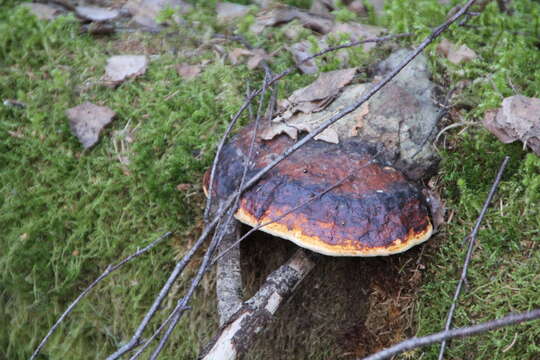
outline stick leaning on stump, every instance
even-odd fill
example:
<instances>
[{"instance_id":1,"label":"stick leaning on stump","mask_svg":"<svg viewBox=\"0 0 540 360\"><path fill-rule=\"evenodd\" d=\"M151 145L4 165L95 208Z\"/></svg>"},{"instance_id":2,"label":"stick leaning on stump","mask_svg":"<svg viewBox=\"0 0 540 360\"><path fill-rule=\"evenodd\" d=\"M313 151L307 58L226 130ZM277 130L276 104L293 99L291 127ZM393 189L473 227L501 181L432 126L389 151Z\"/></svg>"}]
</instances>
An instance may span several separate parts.
<instances>
[{"instance_id":1,"label":"stick leaning on stump","mask_svg":"<svg viewBox=\"0 0 540 360\"><path fill-rule=\"evenodd\" d=\"M269 275L260 290L250 299L243 303L239 309L220 330L218 334L206 348L200 358L202 360L233 360L245 353L250 347L255 339L255 335L265 328L272 319L279 306L292 295L296 287L309 273L316 264L307 254L305 250L299 249L287 262Z\"/></svg>"}]
</instances>

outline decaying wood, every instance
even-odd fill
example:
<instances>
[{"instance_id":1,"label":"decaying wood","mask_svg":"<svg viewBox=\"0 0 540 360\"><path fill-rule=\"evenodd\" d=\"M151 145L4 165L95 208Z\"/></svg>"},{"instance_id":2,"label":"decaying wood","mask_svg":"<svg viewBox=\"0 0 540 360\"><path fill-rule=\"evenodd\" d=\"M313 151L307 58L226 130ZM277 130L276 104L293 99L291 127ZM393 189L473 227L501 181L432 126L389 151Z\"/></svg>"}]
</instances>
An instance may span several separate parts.
<instances>
[{"instance_id":1,"label":"decaying wood","mask_svg":"<svg viewBox=\"0 0 540 360\"><path fill-rule=\"evenodd\" d=\"M216 290L218 303L219 321L220 326L223 326L230 318L234 314L238 311L242 304L242 280L240 262L240 249L239 245L233 246L238 236L239 222L232 219L225 230L224 236L219 246L221 252L227 249L232 248L224 256L220 258L217 264L217 271Z\"/></svg>"},{"instance_id":2,"label":"decaying wood","mask_svg":"<svg viewBox=\"0 0 540 360\"><path fill-rule=\"evenodd\" d=\"M253 297L245 302L242 306L220 330L218 334L207 347L200 359L205 360L233 360L245 353L251 346L257 334L266 327L281 304L288 299L296 287L315 266L315 262L309 258L304 250L298 250L287 262L269 275L263 285Z\"/></svg>"}]
</instances>

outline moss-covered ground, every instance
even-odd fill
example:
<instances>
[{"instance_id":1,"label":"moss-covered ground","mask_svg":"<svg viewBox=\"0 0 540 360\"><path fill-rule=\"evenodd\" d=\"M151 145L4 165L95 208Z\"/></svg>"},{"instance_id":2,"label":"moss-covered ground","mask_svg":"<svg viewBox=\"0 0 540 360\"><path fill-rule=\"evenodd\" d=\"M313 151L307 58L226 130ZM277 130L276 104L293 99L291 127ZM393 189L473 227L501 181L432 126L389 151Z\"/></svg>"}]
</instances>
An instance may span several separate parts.
<instances>
[{"instance_id":1,"label":"moss-covered ground","mask_svg":"<svg viewBox=\"0 0 540 360\"><path fill-rule=\"evenodd\" d=\"M0 105L0 359L26 359L59 315L87 284L110 264L142 247L167 230L175 236L105 280L77 307L43 351L42 359L100 359L128 339L170 270L200 230L203 199L199 179L212 160L216 142L245 96L246 84L257 87L263 74L240 65L233 66L214 48L202 46L212 33L229 31L215 22L214 0L196 2L195 10L185 18L192 24L158 34L122 33L99 39L80 32L80 24L71 14L46 23L35 18L15 1L0 2L0 100L15 99L26 104L24 108ZM427 49L435 81L448 90L466 79L469 85L452 99L453 114L443 125L460 122L464 125L445 132L438 145L442 157L441 168L434 182L447 203L449 221L423 251L429 265L416 295L413 319L418 336L441 330L466 251L462 241L472 227L503 156L512 157L493 205L484 221L469 272L469 281L456 313L454 325L461 326L540 306L540 159L517 144L503 145L480 125L485 111L499 106L503 98L517 93L540 98L540 3L532 1L513 0L511 14L500 13L495 0L465 26L452 28L444 37L473 49L480 57L459 67L438 56L433 45ZM449 359L537 359L540 355L540 325L533 323L504 329L470 339L453 341L447 352ZM452 4L442 6L435 0L387 1L385 14L358 20L387 27L392 32L413 31L417 36L402 41L401 46L414 45L436 25L443 21ZM211 277L204 281L193 302L193 308L178 329L163 358L191 359L216 328ZM85 152L70 131L65 110L86 101L105 105L117 112L117 118L102 134L99 144ZM154 54L145 75L113 89L99 85L107 56L124 53ZM238 23L238 29L252 44L272 52L290 42L279 28L269 30L272 36L256 36L247 30L254 17L252 13ZM186 82L176 74L175 65L182 62L197 63L208 60L200 77ZM293 74L282 81L279 88L281 97L312 81L313 77ZM134 141L128 145L130 163L120 163L118 145L132 129ZM277 72L293 64L291 56L283 50L274 57L271 66ZM352 66L363 66L381 54L368 56L355 48L351 52ZM406 358L436 359L437 348L433 347L410 352ZM323 71L340 67L335 57L318 60ZM356 19L344 7L336 15L343 19ZM308 6L310 1L289 1L299 6ZM185 283L181 281L174 293L181 291ZM313 37L307 30L299 38ZM226 50L238 44L222 44Z\"/></svg>"}]
</instances>

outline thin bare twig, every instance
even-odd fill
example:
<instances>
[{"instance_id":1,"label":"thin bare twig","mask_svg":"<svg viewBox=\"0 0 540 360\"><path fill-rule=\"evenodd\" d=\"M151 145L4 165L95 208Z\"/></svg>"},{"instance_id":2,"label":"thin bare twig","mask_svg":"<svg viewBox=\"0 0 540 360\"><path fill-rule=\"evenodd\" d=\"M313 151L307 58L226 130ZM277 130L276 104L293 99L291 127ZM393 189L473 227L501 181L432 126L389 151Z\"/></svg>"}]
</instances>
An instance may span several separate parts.
<instances>
[{"instance_id":1,"label":"thin bare twig","mask_svg":"<svg viewBox=\"0 0 540 360\"><path fill-rule=\"evenodd\" d=\"M327 193L343 184L346 181L352 177L352 174L348 174L348 175L341 179L339 181L325 189L319 193L311 197L307 200L303 202L279 216L271 220L253 227L245 234L228 248L223 251L214 259L213 264L217 262L231 250L236 246L237 246L250 235L254 232L266 226L276 222L306 205L320 198ZM368 162L371 163L372 161ZM368 164L364 165L367 166Z\"/></svg>"},{"instance_id":2,"label":"thin bare twig","mask_svg":"<svg viewBox=\"0 0 540 360\"><path fill-rule=\"evenodd\" d=\"M210 261L214 252L221 242L228 226L229 226L231 221L236 221L233 215L237 207L240 200L241 192L235 197L235 204L231 209L224 225L216 227L218 228L210 246L207 250L202 263L196 276L193 280L187 294L179 301L177 306L171 313L171 318L169 326L160 341L157 347L151 355L150 360L155 360L163 349L165 345L181 317L183 313L181 310L187 306L196 288L199 284L202 278L211 265ZM253 133L247 158L244 163L243 173L239 186L241 189L244 184L254 148L255 141L260 120L265 96L268 88L268 82L272 73L268 70L263 81L263 85L258 108L254 133ZM144 346L139 353L146 347ZM135 359L136 355L131 358ZM151 340L146 343L149 344Z\"/></svg>"},{"instance_id":3,"label":"thin bare twig","mask_svg":"<svg viewBox=\"0 0 540 360\"><path fill-rule=\"evenodd\" d=\"M220 228L215 233L205 254L203 260L199 269L188 290L187 294L177 302L177 304L171 313L153 334L150 338L147 339L144 343L132 357L130 357L130 360L136 360L142 353L153 341L168 324L169 326L164 336L151 356L151 358L158 355L175 326L180 319L184 311L188 309L188 301L191 297L195 289L198 285L208 266L209 261L218 244L218 241L220 237ZM232 210L229 210L226 221L230 220L233 214Z\"/></svg>"},{"instance_id":4,"label":"thin bare twig","mask_svg":"<svg viewBox=\"0 0 540 360\"><path fill-rule=\"evenodd\" d=\"M496 192L504 171L509 160L507 155L502 162L488 195L484 203L483 207L474 227L472 231L468 236L469 244L462 271L461 276L457 285L451 306L447 316L445 327L445 331L449 330L451 326L453 315L457 305L457 301L461 292L463 285L466 281L468 268L476 242L476 238L482 221L492 200L492 199ZM446 341L442 341L438 358L439 360L443 359L446 346Z\"/></svg>"},{"instance_id":5,"label":"thin bare twig","mask_svg":"<svg viewBox=\"0 0 540 360\"><path fill-rule=\"evenodd\" d=\"M511 314L504 317L472 326L443 331L423 337L417 338L412 338L397 344L391 347L364 358L361 360L383 360L408 350L436 343L458 337L467 337L483 333L488 331L507 326L517 324L522 322L536 320L540 318L540 309L536 309L531 311L515 314Z\"/></svg>"},{"instance_id":6,"label":"thin bare twig","mask_svg":"<svg viewBox=\"0 0 540 360\"><path fill-rule=\"evenodd\" d=\"M109 264L104 272L98 277L83 291L79 295L68 307L51 328L35 350L30 359L31 360L35 359L39 353L46 344L48 340L56 330L61 323L71 312L78 303L102 280L110 274L124 265L128 262L138 257L151 249L161 241L171 235L171 232L167 232L158 238L145 247L128 256L115 265Z\"/></svg>"},{"instance_id":7,"label":"thin bare twig","mask_svg":"<svg viewBox=\"0 0 540 360\"><path fill-rule=\"evenodd\" d=\"M193 256L201 246L220 220L220 218L216 216L211 223L206 226L201 235L195 243L175 266L166 282L155 299L152 305L139 325L129 342L121 347L107 358L107 360L113 360L117 359L140 344L140 340L143 332L161 305L161 304L169 292L171 287L182 272Z\"/></svg>"},{"instance_id":8,"label":"thin bare twig","mask_svg":"<svg viewBox=\"0 0 540 360\"><path fill-rule=\"evenodd\" d=\"M205 207L204 216L205 221L207 222L213 200L212 192L215 173L221 154L224 145L234 126L242 114L256 96L257 96L264 90L261 88L251 93L229 124L217 147L216 154L211 168L207 202ZM407 33L400 34L390 35L375 38L356 41L325 49L304 59L295 65L272 77L272 78L267 85L269 87L273 85L284 77L297 70L299 65L331 52L346 48L353 47L368 43L378 43L390 40L411 36L413 34Z\"/></svg>"},{"instance_id":9,"label":"thin bare twig","mask_svg":"<svg viewBox=\"0 0 540 360\"><path fill-rule=\"evenodd\" d=\"M389 82L407 65L415 58L444 31L459 18L464 15L476 0L468 0L466 4L454 15L444 23L433 30L433 32L424 39L420 45L416 47L414 51L410 54L393 70L384 77L355 103L343 109L338 113L325 121L296 143L285 151L282 155L277 158L253 176L240 191L241 193L256 183L273 168L279 163L292 154L308 142L321 133L328 127L347 115L354 111L362 105L385 86Z\"/></svg>"}]
</instances>

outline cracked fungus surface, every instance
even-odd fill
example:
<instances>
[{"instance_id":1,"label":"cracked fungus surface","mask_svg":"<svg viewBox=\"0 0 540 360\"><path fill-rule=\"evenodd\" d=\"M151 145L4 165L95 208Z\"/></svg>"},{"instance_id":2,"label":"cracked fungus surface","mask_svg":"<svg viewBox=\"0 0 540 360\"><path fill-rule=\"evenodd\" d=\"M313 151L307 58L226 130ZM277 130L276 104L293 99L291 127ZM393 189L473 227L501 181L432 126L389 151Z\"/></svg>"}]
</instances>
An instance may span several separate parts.
<instances>
[{"instance_id":1,"label":"cracked fungus surface","mask_svg":"<svg viewBox=\"0 0 540 360\"><path fill-rule=\"evenodd\" d=\"M388 161L375 145L363 143L353 138L337 144L331 144L320 141L311 141L282 162L242 196L239 209L235 215L238 220L251 226L255 226L276 220L260 230L292 241L298 245L320 253L336 256L371 256L388 255L401 252L428 239L432 231L428 206L420 188L409 180L397 169L388 165ZM213 188L217 197L226 197L236 189L240 180L252 133L252 127L246 127L223 149L222 160L218 167ZM252 164L248 177L267 165L294 142L282 134L270 141L256 139ZM318 198L316 196L346 178L342 184ZM206 189L209 176L205 175ZM301 204L305 205L287 214Z\"/></svg>"}]
</instances>

